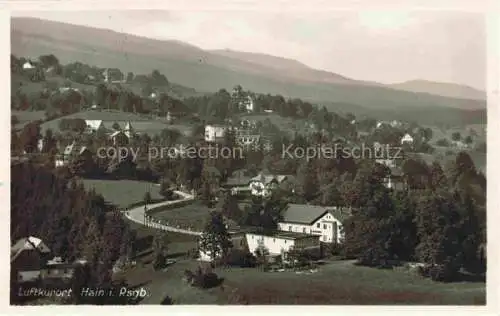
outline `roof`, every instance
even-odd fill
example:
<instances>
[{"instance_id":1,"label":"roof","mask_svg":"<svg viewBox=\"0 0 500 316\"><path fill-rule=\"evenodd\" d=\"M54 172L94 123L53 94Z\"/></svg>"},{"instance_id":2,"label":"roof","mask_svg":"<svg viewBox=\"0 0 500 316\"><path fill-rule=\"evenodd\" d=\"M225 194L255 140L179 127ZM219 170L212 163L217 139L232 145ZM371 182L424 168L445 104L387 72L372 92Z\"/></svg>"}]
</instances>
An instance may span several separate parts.
<instances>
[{"instance_id":1,"label":"roof","mask_svg":"<svg viewBox=\"0 0 500 316\"><path fill-rule=\"evenodd\" d=\"M272 237L276 238L292 240L311 238L316 238L320 239L318 235L314 235L296 232L284 231L267 231L256 228L257 229L247 231L246 233L249 234Z\"/></svg>"},{"instance_id":2,"label":"roof","mask_svg":"<svg viewBox=\"0 0 500 316\"><path fill-rule=\"evenodd\" d=\"M307 224L311 224L328 212L336 219L342 223L350 214L349 208L334 207L330 206L325 206L302 204L288 204L288 208L284 211L282 223L283 222Z\"/></svg>"},{"instance_id":3,"label":"roof","mask_svg":"<svg viewBox=\"0 0 500 316\"><path fill-rule=\"evenodd\" d=\"M224 186L247 186L251 178L247 176L234 176L236 177L231 177L227 179L226 183L224 183Z\"/></svg>"},{"instance_id":4,"label":"roof","mask_svg":"<svg viewBox=\"0 0 500 316\"><path fill-rule=\"evenodd\" d=\"M316 219L323 215L327 210L326 208L322 206L302 204L288 204L287 208L283 214L283 222L288 222L309 224L313 223Z\"/></svg>"},{"instance_id":5,"label":"roof","mask_svg":"<svg viewBox=\"0 0 500 316\"><path fill-rule=\"evenodd\" d=\"M268 175L260 174L255 177L251 178L250 181L257 181L261 182L265 184L268 184L275 180L279 183L283 182L287 177L286 175Z\"/></svg>"},{"instance_id":6,"label":"roof","mask_svg":"<svg viewBox=\"0 0 500 316\"><path fill-rule=\"evenodd\" d=\"M76 143L74 140L70 145L66 146L64 150L64 155L69 155L73 152L74 146L75 148Z\"/></svg>"},{"instance_id":7,"label":"roof","mask_svg":"<svg viewBox=\"0 0 500 316\"><path fill-rule=\"evenodd\" d=\"M391 169L390 167L391 175L394 176L403 176L403 172L401 168L399 167L392 167Z\"/></svg>"},{"instance_id":8,"label":"roof","mask_svg":"<svg viewBox=\"0 0 500 316\"><path fill-rule=\"evenodd\" d=\"M29 236L30 237L25 237L18 240L11 248L11 262L16 259L21 252L25 250L37 250L41 252L42 253L48 253L51 251L50 250L40 238Z\"/></svg>"},{"instance_id":9,"label":"roof","mask_svg":"<svg viewBox=\"0 0 500 316\"><path fill-rule=\"evenodd\" d=\"M118 130L120 131L116 131L111 134L110 135L111 139L112 138L118 135L119 134L124 134L125 135L122 131Z\"/></svg>"},{"instance_id":10,"label":"roof","mask_svg":"<svg viewBox=\"0 0 500 316\"><path fill-rule=\"evenodd\" d=\"M96 130L102 126L103 122L102 120L85 120L86 125L92 129Z\"/></svg>"}]
</instances>

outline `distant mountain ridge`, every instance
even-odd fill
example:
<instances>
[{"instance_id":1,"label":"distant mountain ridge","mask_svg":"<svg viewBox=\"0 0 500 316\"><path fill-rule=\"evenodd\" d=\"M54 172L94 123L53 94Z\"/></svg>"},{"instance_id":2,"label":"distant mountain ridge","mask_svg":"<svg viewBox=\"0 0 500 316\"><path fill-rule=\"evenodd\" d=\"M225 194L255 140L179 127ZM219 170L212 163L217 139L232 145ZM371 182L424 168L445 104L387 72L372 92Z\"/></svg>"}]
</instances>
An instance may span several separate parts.
<instances>
[{"instance_id":1,"label":"distant mountain ridge","mask_svg":"<svg viewBox=\"0 0 500 316\"><path fill-rule=\"evenodd\" d=\"M371 111L382 110L387 112L439 108L454 110L486 110L486 101L446 97L424 93L417 93L405 91L394 86L351 79L338 74L314 69L294 60L262 54L240 52L225 50L206 51L196 46L173 40L166 41L120 33L112 31L30 18L12 18L11 23L11 52L16 55L35 58L43 54L54 54L64 63L78 61L100 67L116 67L125 72L148 73L155 69L165 74L170 81L204 92L212 92L224 88L228 90L238 84L249 90L259 93L281 94L285 97L299 98L328 106L332 104L350 104L358 108L365 108Z\"/></svg>"},{"instance_id":2,"label":"distant mountain ridge","mask_svg":"<svg viewBox=\"0 0 500 316\"><path fill-rule=\"evenodd\" d=\"M452 83L437 82L424 80L411 80L400 83L390 85L395 89L419 93L426 93L443 96L457 98L477 100L486 100L486 92L473 88L469 86Z\"/></svg>"}]
</instances>

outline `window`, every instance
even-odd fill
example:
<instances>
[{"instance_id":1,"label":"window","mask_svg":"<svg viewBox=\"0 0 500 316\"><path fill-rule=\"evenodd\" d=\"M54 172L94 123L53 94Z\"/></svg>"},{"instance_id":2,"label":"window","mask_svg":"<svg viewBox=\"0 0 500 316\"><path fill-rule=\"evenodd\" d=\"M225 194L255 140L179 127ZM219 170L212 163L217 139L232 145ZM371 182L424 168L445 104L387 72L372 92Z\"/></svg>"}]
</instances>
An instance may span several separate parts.
<instances>
[{"instance_id":1,"label":"window","mask_svg":"<svg viewBox=\"0 0 500 316\"><path fill-rule=\"evenodd\" d=\"M317 228L320 228L320 223L317 223L316 227L317 225Z\"/></svg>"},{"instance_id":2,"label":"window","mask_svg":"<svg viewBox=\"0 0 500 316\"><path fill-rule=\"evenodd\" d=\"M306 228L304 226L303 231L303 233L306 233Z\"/></svg>"},{"instance_id":3,"label":"window","mask_svg":"<svg viewBox=\"0 0 500 316\"><path fill-rule=\"evenodd\" d=\"M276 238L273 238L273 242L274 244L276 240L274 239Z\"/></svg>"},{"instance_id":4,"label":"window","mask_svg":"<svg viewBox=\"0 0 500 316\"><path fill-rule=\"evenodd\" d=\"M327 229L327 225L325 224L323 224L323 229Z\"/></svg>"},{"instance_id":5,"label":"window","mask_svg":"<svg viewBox=\"0 0 500 316\"><path fill-rule=\"evenodd\" d=\"M284 244L288 243L287 242L287 240L284 240Z\"/></svg>"},{"instance_id":6,"label":"window","mask_svg":"<svg viewBox=\"0 0 500 316\"><path fill-rule=\"evenodd\" d=\"M289 231L292 231L292 226L290 224L288 228L289 228Z\"/></svg>"}]
</instances>

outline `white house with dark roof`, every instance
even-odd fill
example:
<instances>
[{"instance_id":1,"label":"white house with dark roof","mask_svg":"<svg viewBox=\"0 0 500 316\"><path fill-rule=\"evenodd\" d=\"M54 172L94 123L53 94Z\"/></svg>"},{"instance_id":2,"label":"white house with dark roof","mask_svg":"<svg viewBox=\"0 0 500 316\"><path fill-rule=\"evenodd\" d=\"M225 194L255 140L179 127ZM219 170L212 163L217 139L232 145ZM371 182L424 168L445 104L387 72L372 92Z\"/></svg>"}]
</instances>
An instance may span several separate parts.
<instances>
[{"instance_id":1,"label":"white house with dark roof","mask_svg":"<svg viewBox=\"0 0 500 316\"><path fill-rule=\"evenodd\" d=\"M218 140L224 139L223 138L227 130L226 126L220 125L206 125L205 128L205 141L210 142L215 142Z\"/></svg>"},{"instance_id":2,"label":"white house with dark roof","mask_svg":"<svg viewBox=\"0 0 500 316\"><path fill-rule=\"evenodd\" d=\"M251 194L255 196L266 197L270 196L275 189L283 182L287 179L287 175L267 175L260 173L259 175L250 179L249 183L249 187L251 191Z\"/></svg>"},{"instance_id":3,"label":"white house with dark roof","mask_svg":"<svg viewBox=\"0 0 500 316\"><path fill-rule=\"evenodd\" d=\"M319 241L327 243L342 243L344 238L343 227L343 222L350 214L350 209L337 207L300 204L289 204L283 215L283 220L278 223L278 229L282 231L301 233L320 236Z\"/></svg>"},{"instance_id":4,"label":"white house with dark roof","mask_svg":"<svg viewBox=\"0 0 500 316\"><path fill-rule=\"evenodd\" d=\"M85 120L85 122L87 126L87 131L90 132L96 132L104 128L104 125L102 120Z\"/></svg>"},{"instance_id":5,"label":"white house with dark roof","mask_svg":"<svg viewBox=\"0 0 500 316\"><path fill-rule=\"evenodd\" d=\"M15 244L11 246L11 255L10 260L11 276L20 284L27 282L36 282L43 279L45 283L54 280L71 280L76 266L86 264L86 260L78 260L72 263L63 261L61 257L55 257L51 260L52 255L49 247L39 238L30 236L19 239Z\"/></svg>"},{"instance_id":6,"label":"white house with dark roof","mask_svg":"<svg viewBox=\"0 0 500 316\"><path fill-rule=\"evenodd\" d=\"M410 134L406 133L402 138L401 141L401 145L406 144L411 144L409 145L413 144L414 140L414 139Z\"/></svg>"},{"instance_id":7,"label":"white house with dark roof","mask_svg":"<svg viewBox=\"0 0 500 316\"><path fill-rule=\"evenodd\" d=\"M23 64L22 68L26 70L30 69L34 69L35 67L35 66L31 61L27 61Z\"/></svg>"},{"instance_id":8,"label":"white house with dark roof","mask_svg":"<svg viewBox=\"0 0 500 316\"><path fill-rule=\"evenodd\" d=\"M75 158L89 153L89 149L85 146L80 146L80 145L77 141L73 141L71 144L65 147L61 155L58 155L55 160L55 166L57 167L61 167L67 165L71 160Z\"/></svg>"}]
</instances>

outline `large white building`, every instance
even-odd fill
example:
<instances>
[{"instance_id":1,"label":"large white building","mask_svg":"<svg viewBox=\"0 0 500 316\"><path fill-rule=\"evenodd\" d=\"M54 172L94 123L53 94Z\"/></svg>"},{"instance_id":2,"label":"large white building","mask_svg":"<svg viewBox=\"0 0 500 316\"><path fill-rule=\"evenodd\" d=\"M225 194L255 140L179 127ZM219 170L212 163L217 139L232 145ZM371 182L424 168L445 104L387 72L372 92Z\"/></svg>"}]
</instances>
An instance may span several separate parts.
<instances>
[{"instance_id":1,"label":"large white building","mask_svg":"<svg viewBox=\"0 0 500 316\"><path fill-rule=\"evenodd\" d=\"M205 128L205 141L210 142L215 142L223 138L227 129L225 126L219 125L206 125Z\"/></svg>"},{"instance_id":2,"label":"large white building","mask_svg":"<svg viewBox=\"0 0 500 316\"><path fill-rule=\"evenodd\" d=\"M271 256L283 255L293 248L308 251L320 251L320 245L318 236L284 231L277 231L270 233L252 232L245 235L249 250L253 255L259 247L265 248Z\"/></svg>"},{"instance_id":3,"label":"large white building","mask_svg":"<svg viewBox=\"0 0 500 316\"><path fill-rule=\"evenodd\" d=\"M350 210L346 208L334 207L329 207L301 204L289 204L283 215L283 220L278 223L278 229L284 231L314 235L319 236L319 241L327 243L342 243L344 238L343 226L343 222L350 214Z\"/></svg>"}]
</instances>

